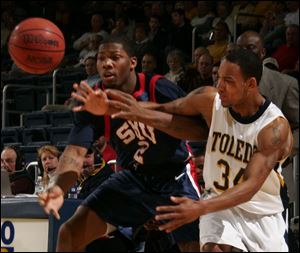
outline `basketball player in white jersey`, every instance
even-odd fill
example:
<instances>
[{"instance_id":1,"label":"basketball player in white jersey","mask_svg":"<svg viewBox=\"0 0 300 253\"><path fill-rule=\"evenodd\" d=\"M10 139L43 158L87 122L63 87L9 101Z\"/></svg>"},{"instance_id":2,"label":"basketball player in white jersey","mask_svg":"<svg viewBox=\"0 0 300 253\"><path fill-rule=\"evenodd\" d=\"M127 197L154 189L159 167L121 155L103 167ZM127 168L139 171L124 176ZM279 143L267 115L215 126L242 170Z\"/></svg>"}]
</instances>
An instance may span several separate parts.
<instances>
[{"instance_id":1,"label":"basketball player in white jersey","mask_svg":"<svg viewBox=\"0 0 300 253\"><path fill-rule=\"evenodd\" d=\"M284 207L281 196L282 187L284 183L280 173L281 165L291 152L293 141L289 123L278 108L271 102L259 93L258 85L261 77L262 67L261 62L258 57L249 50L237 49L223 59L218 72L219 77L217 89L206 87L188 94L187 96L165 104L150 104L141 106L130 95L114 90L107 90L105 95L85 93L82 100L84 104L83 108L95 114L102 110L101 105L91 106L104 101L118 111L111 117L118 117L143 122L177 137L192 140L201 140L205 138L200 130L202 126L183 120L182 116L202 115L210 129L206 149L204 171L205 193L200 201L175 196L171 198L175 205L157 207L156 220L165 222L158 228L169 233L182 225L193 221L200 217L200 242L204 251L288 251L288 247L284 238L286 234L286 225L282 214ZM107 100L106 94L111 100Z\"/></svg>"}]
</instances>

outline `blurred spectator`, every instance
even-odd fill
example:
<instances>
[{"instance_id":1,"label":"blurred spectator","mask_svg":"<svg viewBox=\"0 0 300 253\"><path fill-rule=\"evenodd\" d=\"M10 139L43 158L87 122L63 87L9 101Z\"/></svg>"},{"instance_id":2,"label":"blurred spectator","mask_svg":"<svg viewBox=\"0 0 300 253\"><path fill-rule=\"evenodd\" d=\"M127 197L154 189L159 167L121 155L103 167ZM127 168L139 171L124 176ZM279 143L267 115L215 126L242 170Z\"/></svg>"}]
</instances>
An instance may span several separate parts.
<instances>
[{"instance_id":1,"label":"blurred spectator","mask_svg":"<svg viewBox=\"0 0 300 253\"><path fill-rule=\"evenodd\" d=\"M296 79L289 76L281 73L277 71L272 70L264 66L261 80L259 84L259 88L261 93L265 96L269 98L272 102L280 108L285 116L288 120L293 130L294 129L299 128L299 88ZM237 40L237 45L242 48L250 50L256 54L260 57L263 62L263 58L264 60L266 50L265 50L261 36L257 32L251 31L247 31L240 35Z\"/></svg>"},{"instance_id":2,"label":"blurred spectator","mask_svg":"<svg viewBox=\"0 0 300 253\"><path fill-rule=\"evenodd\" d=\"M288 25L286 28L286 43L278 47L274 53L273 52L272 57L276 59L278 63L279 67L279 71L281 71L285 69L293 69L298 58L299 52L299 26L295 24L291 24L293 25Z\"/></svg>"},{"instance_id":3,"label":"blurred spectator","mask_svg":"<svg viewBox=\"0 0 300 253\"><path fill-rule=\"evenodd\" d=\"M87 55L84 60L85 71L87 75L87 78L82 81L84 81L92 88L101 80L97 70L97 60L96 55L90 54L92 55ZM71 97L65 101L64 106L66 106L70 109L73 108L74 105L77 104L77 101Z\"/></svg>"},{"instance_id":4,"label":"blurred spectator","mask_svg":"<svg viewBox=\"0 0 300 253\"><path fill-rule=\"evenodd\" d=\"M192 27L198 27L198 31L202 36L203 38L207 38L209 37L208 33L212 28L212 22L214 18L214 15L211 10L210 5L211 5L209 1L197 1L197 5L198 15L193 18L190 23Z\"/></svg>"},{"instance_id":5,"label":"blurred spectator","mask_svg":"<svg viewBox=\"0 0 300 253\"><path fill-rule=\"evenodd\" d=\"M213 61L213 57L209 54L203 54L199 59L197 69L200 75L200 78L199 87L204 86L213 86L214 82L212 76Z\"/></svg>"},{"instance_id":6,"label":"blurred spectator","mask_svg":"<svg viewBox=\"0 0 300 253\"><path fill-rule=\"evenodd\" d=\"M286 3L288 10L289 10L284 19L286 27L287 26L293 24L295 24L299 26L299 2L297 1L286 1Z\"/></svg>"},{"instance_id":7,"label":"blurred spectator","mask_svg":"<svg viewBox=\"0 0 300 253\"><path fill-rule=\"evenodd\" d=\"M184 65L185 65L184 61L184 57L183 53L179 50L175 49L177 50L170 51L167 56L167 64L169 68L169 72L164 75L166 79L170 80L171 81L176 84L182 77L184 73Z\"/></svg>"},{"instance_id":8,"label":"blurred spectator","mask_svg":"<svg viewBox=\"0 0 300 253\"><path fill-rule=\"evenodd\" d=\"M85 50L90 51L89 47L91 46L90 41L91 43L92 36L97 34L97 35L101 36L101 40L103 40L108 36L107 32L103 29L104 19L103 21L103 16L100 14L93 14L90 21L91 29L90 31L85 33L80 37L76 40L74 41L73 46L74 49L80 51L79 56L79 57L83 57L85 54Z\"/></svg>"},{"instance_id":9,"label":"blurred spectator","mask_svg":"<svg viewBox=\"0 0 300 253\"><path fill-rule=\"evenodd\" d=\"M197 69L198 62L200 57L204 54L209 53L208 49L205 47L197 47L194 51L193 55L193 59L192 66Z\"/></svg>"},{"instance_id":10,"label":"blurred spectator","mask_svg":"<svg viewBox=\"0 0 300 253\"><path fill-rule=\"evenodd\" d=\"M279 70L279 66L277 60L275 58L271 57L268 57L263 60L263 65L269 68L270 69L277 71Z\"/></svg>"},{"instance_id":11,"label":"blurred spectator","mask_svg":"<svg viewBox=\"0 0 300 253\"><path fill-rule=\"evenodd\" d=\"M167 53L172 50L174 49L178 49L182 51L185 55L187 61L191 61L192 47L192 28L190 24L185 20L184 11L180 9L174 9L172 12L172 25L170 29L168 44L168 46L166 49Z\"/></svg>"},{"instance_id":12,"label":"blurred spectator","mask_svg":"<svg viewBox=\"0 0 300 253\"><path fill-rule=\"evenodd\" d=\"M111 32L111 35L122 36L124 36L131 40L132 40L134 36L133 35L134 32L133 31L134 28L131 26L130 25L128 16L127 16L123 14L118 17L117 17L116 21L115 26Z\"/></svg>"},{"instance_id":13,"label":"blurred spectator","mask_svg":"<svg viewBox=\"0 0 300 253\"><path fill-rule=\"evenodd\" d=\"M217 87L218 79L218 72L220 64L220 62L216 63L215 63L212 68L212 72L213 86L216 87Z\"/></svg>"},{"instance_id":14,"label":"blurred spectator","mask_svg":"<svg viewBox=\"0 0 300 253\"><path fill-rule=\"evenodd\" d=\"M47 189L49 185L53 183L55 172L58 166L59 156L60 156L60 152L55 146L51 145L44 145L38 149L38 159L39 165L43 172L43 183L44 189Z\"/></svg>"},{"instance_id":15,"label":"blurred spectator","mask_svg":"<svg viewBox=\"0 0 300 253\"><path fill-rule=\"evenodd\" d=\"M235 16L239 14L237 13L249 14L253 14L254 12L255 6L255 2L253 1L237 1L234 5L233 9L231 13L231 17L232 17L234 21ZM237 18L236 23L237 34L239 35L240 34L244 31L250 28L253 22L253 18L248 16L239 15Z\"/></svg>"},{"instance_id":16,"label":"blurred spectator","mask_svg":"<svg viewBox=\"0 0 300 253\"><path fill-rule=\"evenodd\" d=\"M148 35L148 31L147 27L144 24L140 23L142 24L137 24L135 28L135 49L137 60L137 66L136 68L138 72L140 72L142 68L142 59L145 53L150 51L154 52L155 50L152 42L149 40Z\"/></svg>"},{"instance_id":17,"label":"blurred spectator","mask_svg":"<svg viewBox=\"0 0 300 253\"><path fill-rule=\"evenodd\" d=\"M87 78L83 81L86 81L91 88L92 86L92 88L101 80L97 70L97 55L88 55L84 60L84 64L86 75L87 73Z\"/></svg>"},{"instance_id":18,"label":"blurred spectator","mask_svg":"<svg viewBox=\"0 0 300 253\"><path fill-rule=\"evenodd\" d=\"M9 174L10 183L11 183L12 194L16 195L21 193L28 194L33 194L34 192L34 182L32 178L30 176L25 167L25 160L23 155L18 147L14 146L5 146L1 153L1 169L7 170Z\"/></svg>"},{"instance_id":19,"label":"blurred spectator","mask_svg":"<svg viewBox=\"0 0 300 253\"><path fill-rule=\"evenodd\" d=\"M177 2L174 7L175 9L180 8L182 8L185 12L185 18L190 21L195 17L198 15L198 9L196 5L195 6L195 1L177 1Z\"/></svg>"},{"instance_id":20,"label":"blurred spectator","mask_svg":"<svg viewBox=\"0 0 300 253\"><path fill-rule=\"evenodd\" d=\"M98 51L98 48L101 43L102 39L103 39L101 35L97 34L93 34L95 35L91 35L89 41L88 45L83 49L81 51L79 55L79 63L74 66L75 67L80 67L80 66L85 64L84 62L89 56L93 56L95 57Z\"/></svg>"},{"instance_id":21,"label":"blurred spectator","mask_svg":"<svg viewBox=\"0 0 300 253\"><path fill-rule=\"evenodd\" d=\"M213 58L213 63L220 62L222 58L226 53L227 46L230 41L230 35L228 27L226 23L222 21L220 21L214 26L213 37L212 39L214 43L206 47L208 49L210 54Z\"/></svg>"},{"instance_id":22,"label":"blurred spectator","mask_svg":"<svg viewBox=\"0 0 300 253\"><path fill-rule=\"evenodd\" d=\"M156 15L151 15L151 16L148 23L149 29L149 31L148 36L153 45L156 49L157 56L156 54L157 61L161 63L157 67L159 73L163 73L164 72L162 71L166 69L165 58L165 54L164 56L166 45L167 47L168 40L168 36L166 31L162 28L161 23L160 17Z\"/></svg>"},{"instance_id":23,"label":"blurred spectator","mask_svg":"<svg viewBox=\"0 0 300 253\"><path fill-rule=\"evenodd\" d=\"M155 55L151 53L148 52L144 54L142 60L142 72L146 74L155 74L157 65L157 61Z\"/></svg>"},{"instance_id":24,"label":"blurred spectator","mask_svg":"<svg viewBox=\"0 0 300 253\"><path fill-rule=\"evenodd\" d=\"M262 37L263 37L266 49L267 49L267 55L270 55L270 52L273 52L275 48L277 48L280 44L284 43L283 42L281 37L276 38L274 37L274 33L278 28L283 27L285 22L284 18L286 14L286 5L284 1L272 1L272 5L270 9L265 13L265 17L263 21L262 20L262 25L259 32Z\"/></svg>"},{"instance_id":25,"label":"blurred spectator","mask_svg":"<svg viewBox=\"0 0 300 253\"><path fill-rule=\"evenodd\" d=\"M219 21L223 21L227 24L229 31L230 36L234 35L233 34L234 28L234 20L231 14L232 10L232 6L230 2L228 1L217 1L217 3L216 10L217 14L213 21L212 26L214 28Z\"/></svg>"},{"instance_id":26,"label":"blurred spectator","mask_svg":"<svg viewBox=\"0 0 300 253\"><path fill-rule=\"evenodd\" d=\"M230 53L236 48L237 48L237 45L235 43L231 42L229 42L226 49L226 55Z\"/></svg>"},{"instance_id":27,"label":"blurred spectator","mask_svg":"<svg viewBox=\"0 0 300 253\"><path fill-rule=\"evenodd\" d=\"M185 71L184 72L184 73L178 82L178 85L187 93L188 93L200 87L200 82L201 80L200 75L196 68L195 68L191 66L187 66Z\"/></svg>"}]
</instances>

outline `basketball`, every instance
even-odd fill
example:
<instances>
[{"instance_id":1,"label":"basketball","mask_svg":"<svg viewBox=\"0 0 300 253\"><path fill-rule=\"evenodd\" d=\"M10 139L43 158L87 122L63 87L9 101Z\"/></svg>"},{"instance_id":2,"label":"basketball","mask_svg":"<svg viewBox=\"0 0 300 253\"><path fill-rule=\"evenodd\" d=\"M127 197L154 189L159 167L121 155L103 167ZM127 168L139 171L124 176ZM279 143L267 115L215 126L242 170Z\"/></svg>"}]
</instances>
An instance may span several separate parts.
<instances>
[{"instance_id":1,"label":"basketball","mask_svg":"<svg viewBox=\"0 0 300 253\"><path fill-rule=\"evenodd\" d=\"M65 50L65 42L63 34L57 26L49 20L42 18L28 18L18 24L14 29L9 39L8 46L9 53L13 61L18 67L26 72L33 74L45 74L57 68L64 56Z\"/></svg>"}]
</instances>

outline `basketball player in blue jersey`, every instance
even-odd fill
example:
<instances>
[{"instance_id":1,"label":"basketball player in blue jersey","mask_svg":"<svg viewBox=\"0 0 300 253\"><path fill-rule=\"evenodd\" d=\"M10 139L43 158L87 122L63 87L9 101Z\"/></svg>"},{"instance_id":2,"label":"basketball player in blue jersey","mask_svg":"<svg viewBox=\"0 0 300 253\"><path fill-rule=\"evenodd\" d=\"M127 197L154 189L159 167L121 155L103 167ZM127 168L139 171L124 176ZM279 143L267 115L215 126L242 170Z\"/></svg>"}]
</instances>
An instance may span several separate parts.
<instances>
[{"instance_id":1,"label":"basketball player in blue jersey","mask_svg":"<svg viewBox=\"0 0 300 253\"><path fill-rule=\"evenodd\" d=\"M176 120L178 116L203 115L210 130L207 142L204 166L205 193L200 201L184 197L170 197L174 204L167 206L161 205L157 207L156 221L168 221L158 228L167 232L175 231L180 227L193 221L200 217L200 243L203 251L255 251L259 252L272 251L289 251L285 239L287 228L282 213L284 209L284 203L281 197L284 182L280 173L281 165L291 152L293 141L289 123L280 110L270 101L259 93L258 86L262 72L261 62L257 55L248 50L238 48L223 59L218 72L219 77L217 89L205 87L194 91L186 96L165 104L150 104L141 106L127 94L114 90L106 90L105 97L111 99L105 101L99 94L95 94L91 102L88 96L84 96L84 108L95 114L102 113L98 105L90 108L89 104L106 102L107 108L116 108L112 118L134 119L138 121L170 133L176 130L176 136L181 134L182 138L198 140L193 133L198 126L187 125L187 122Z\"/></svg>"},{"instance_id":2,"label":"basketball player in blue jersey","mask_svg":"<svg viewBox=\"0 0 300 253\"><path fill-rule=\"evenodd\" d=\"M65 149L59 162L58 173L54 185L38 198L46 213L53 213L55 217L59 218L59 209L62 205L64 193L74 184L80 172L85 154L92 143L101 136L110 136L110 141L117 154L117 165L124 169L113 175L85 200L70 219L60 227L57 246L57 251L66 251L70 252L82 250L86 244L102 236L106 236L118 226L129 227L139 227L153 219L156 213L155 209L157 205L168 205L172 203L169 198L173 195L188 197L195 200L199 200L199 194L188 170L188 152L184 142L152 127L134 120L112 119L94 115L87 112L77 112L75 116L75 125L70 134L68 145ZM152 77L134 73L137 61L129 41L115 37L111 37L99 46L97 66L102 82L98 85L100 89L117 89L129 94L139 101L148 101L167 102L186 95L178 86L161 77ZM196 221L179 228L170 236L170 240L178 244L182 251L200 251L198 222ZM85 95L94 91L84 82L81 91ZM98 95L105 94L104 92L95 91ZM79 93L72 96L80 99ZM196 135L207 134L206 130Z\"/></svg>"}]
</instances>

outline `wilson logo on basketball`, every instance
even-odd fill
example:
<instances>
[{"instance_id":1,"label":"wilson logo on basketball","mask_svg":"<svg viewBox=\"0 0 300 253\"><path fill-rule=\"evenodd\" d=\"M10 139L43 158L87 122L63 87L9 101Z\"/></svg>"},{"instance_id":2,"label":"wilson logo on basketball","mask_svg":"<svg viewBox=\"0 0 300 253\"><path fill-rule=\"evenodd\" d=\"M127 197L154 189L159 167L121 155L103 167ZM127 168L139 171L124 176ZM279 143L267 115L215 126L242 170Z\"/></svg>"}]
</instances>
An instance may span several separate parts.
<instances>
[{"instance_id":1,"label":"wilson logo on basketball","mask_svg":"<svg viewBox=\"0 0 300 253\"><path fill-rule=\"evenodd\" d=\"M59 47L59 42L57 40L53 40L45 38L41 35L28 34L24 34L23 37L24 44L36 44L47 45L57 47Z\"/></svg>"},{"instance_id":2,"label":"wilson logo on basketball","mask_svg":"<svg viewBox=\"0 0 300 253\"><path fill-rule=\"evenodd\" d=\"M32 63L44 64L48 64L52 63L52 58L50 57L44 56L46 57L41 56L41 57L30 55L28 55L27 60L28 61Z\"/></svg>"}]
</instances>

